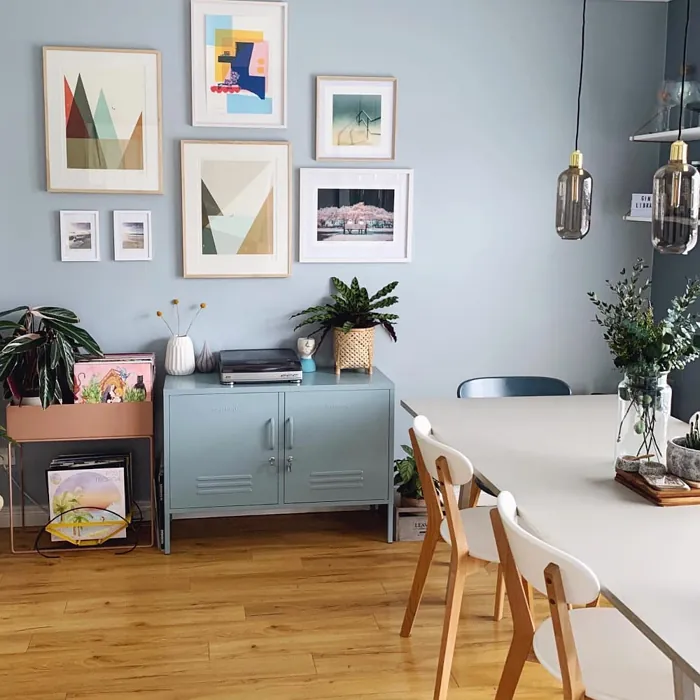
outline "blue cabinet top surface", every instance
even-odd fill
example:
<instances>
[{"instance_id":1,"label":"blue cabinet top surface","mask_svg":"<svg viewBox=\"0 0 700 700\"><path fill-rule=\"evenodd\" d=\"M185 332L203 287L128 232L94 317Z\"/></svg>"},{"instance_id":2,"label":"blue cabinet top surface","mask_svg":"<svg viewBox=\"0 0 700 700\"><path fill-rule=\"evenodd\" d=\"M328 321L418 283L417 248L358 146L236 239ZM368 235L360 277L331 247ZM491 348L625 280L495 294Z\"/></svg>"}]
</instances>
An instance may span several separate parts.
<instances>
[{"instance_id":1,"label":"blue cabinet top surface","mask_svg":"<svg viewBox=\"0 0 700 700\"><path fill-rule=\"evenodd\" d=\"M302 384L283 383L259 384L255 383L226 386L220 384L218 371L208 374L197 373L186 376L169 376L165 378L164 395L183 394L197 394L205 392L226 393L298 392L308 390L343 390L394 389L394 384L381 372L375 367L371 376L363 370L344 370L337 376L332 369L321 368L313 373L304 373Z\"/></svg>"}]
</instances>

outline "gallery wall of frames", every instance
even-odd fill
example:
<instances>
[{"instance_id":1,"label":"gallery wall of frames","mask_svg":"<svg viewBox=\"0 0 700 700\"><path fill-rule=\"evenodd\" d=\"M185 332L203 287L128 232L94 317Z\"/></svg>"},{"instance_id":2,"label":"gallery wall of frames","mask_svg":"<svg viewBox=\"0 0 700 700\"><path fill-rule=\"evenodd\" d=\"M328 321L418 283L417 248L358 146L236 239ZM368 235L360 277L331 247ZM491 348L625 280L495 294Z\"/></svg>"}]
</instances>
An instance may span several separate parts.
<instances>
[{"instance_id":1,"label":"gallery wall of frames","mask_svg":"<svg viewBox=\"0 0 700 700\"><path fill-rule=\"evenodd\" d=\"M292 201L292 144L279 137L287 125L288 101L295 98L287 90L288 3L256 0L191 0L191 124L196 127L221 127L222 139L181 141L182 275L187 278L288 277L296 249L292 241L292 216L299 217L299 263L410 262L413 209L413 170L391 168L396 155L398 110L397 79L384 76L316 76L315 160L329 166L300 169L298 201ZM163 162L162 68L159 50L45 46L43 52L47 185L49 192L164 195ZM99 211L62 209L57 217L62 262L100 262L100 236L112 235L114 261L150 261L158 256L151 231L159 222L146 210L114 210L109 221L100 221ZM225 128L270 130L270 140L226 139Z\"/></svg>"}]
</instances>

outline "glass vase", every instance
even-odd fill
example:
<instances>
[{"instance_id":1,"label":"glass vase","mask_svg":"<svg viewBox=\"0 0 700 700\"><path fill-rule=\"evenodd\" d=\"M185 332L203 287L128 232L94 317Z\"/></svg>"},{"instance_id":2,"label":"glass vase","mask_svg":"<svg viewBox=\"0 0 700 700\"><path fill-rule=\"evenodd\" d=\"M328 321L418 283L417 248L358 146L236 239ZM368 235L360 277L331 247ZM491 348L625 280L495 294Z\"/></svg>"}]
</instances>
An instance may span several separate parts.
<instances>
[{"instance_id":1,"label":"glass vase","mask_svg":"<svg viewBox=\"0 0 700 700\"><path fill-rule=\"evenodd\" d=\"M667 381L668 373L658 375L648 376L626 375L618 386L618 424L615 457L615 466L618 470L636 472L652 464L664 464L666 455L667 429L671 406L672 390Z\"/></svg>"}]
</instances>

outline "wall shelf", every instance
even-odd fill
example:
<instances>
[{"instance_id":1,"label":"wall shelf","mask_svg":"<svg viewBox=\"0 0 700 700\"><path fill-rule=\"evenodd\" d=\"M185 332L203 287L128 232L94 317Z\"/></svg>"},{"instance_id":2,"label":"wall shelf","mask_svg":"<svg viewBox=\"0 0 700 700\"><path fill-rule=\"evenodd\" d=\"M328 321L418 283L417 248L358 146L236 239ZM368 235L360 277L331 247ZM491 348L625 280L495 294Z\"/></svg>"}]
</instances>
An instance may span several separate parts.
<instances>
[{"instance_id":1,"label":"wall shelf","mask_svg":"<svg viewBox=\"0 0 700 700\"><path fill-rule=\"evenodd\" d=\"M651 223L651 216L647 217L635 217L628 214L628 215L623 216L623 220L629 222L636 222Z\"/></svg>"},{"instance_id":2,"label":"wall shelf","mask_svg":"<svg viewBox=\"0 0 700 700\"><path fill-rule=\"evenodd\" d=\"M677 140L678 131L676 129L672 130L645 134L639 134L630 136L630 141L637 142L643 142L666 143ZM683 139L687 142L700 140L700 126L683 129L682 134Z\"/></svg>"}]
</instances>

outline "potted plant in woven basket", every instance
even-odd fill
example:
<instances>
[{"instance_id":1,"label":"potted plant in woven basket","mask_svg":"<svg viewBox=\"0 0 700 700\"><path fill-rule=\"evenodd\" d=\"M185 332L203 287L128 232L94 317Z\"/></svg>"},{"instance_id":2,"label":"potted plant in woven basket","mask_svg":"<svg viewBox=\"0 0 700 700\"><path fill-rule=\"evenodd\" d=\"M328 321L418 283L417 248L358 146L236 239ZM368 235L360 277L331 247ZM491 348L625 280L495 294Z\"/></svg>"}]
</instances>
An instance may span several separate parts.
<instances>
[{"instance_id":1,"label":"potted plant in woven basket","mask_svg":"<svg viewBox=\"0 0 700 700\"><path fill-rule=\"evenodd\" d=\"M385 329L393 341L397 340L394 324L399 319L396 314L386 313L382 310L398 303L398 297L390 295L399 283L395 281L390 283L371 296L365 287L361 287L356 277L349 286L334 276L332 281L336 291L331 297L333 302L308 308L295 314L291 318L306 316L295 328L295 330L308 325L319 326L308 335L320 334L318 346L322 343L329 331L333 332L335 372L339 374L342 369L363 368L372 373L374 342L374 328L379 325Z\"/></svg>"}]
</instances>

